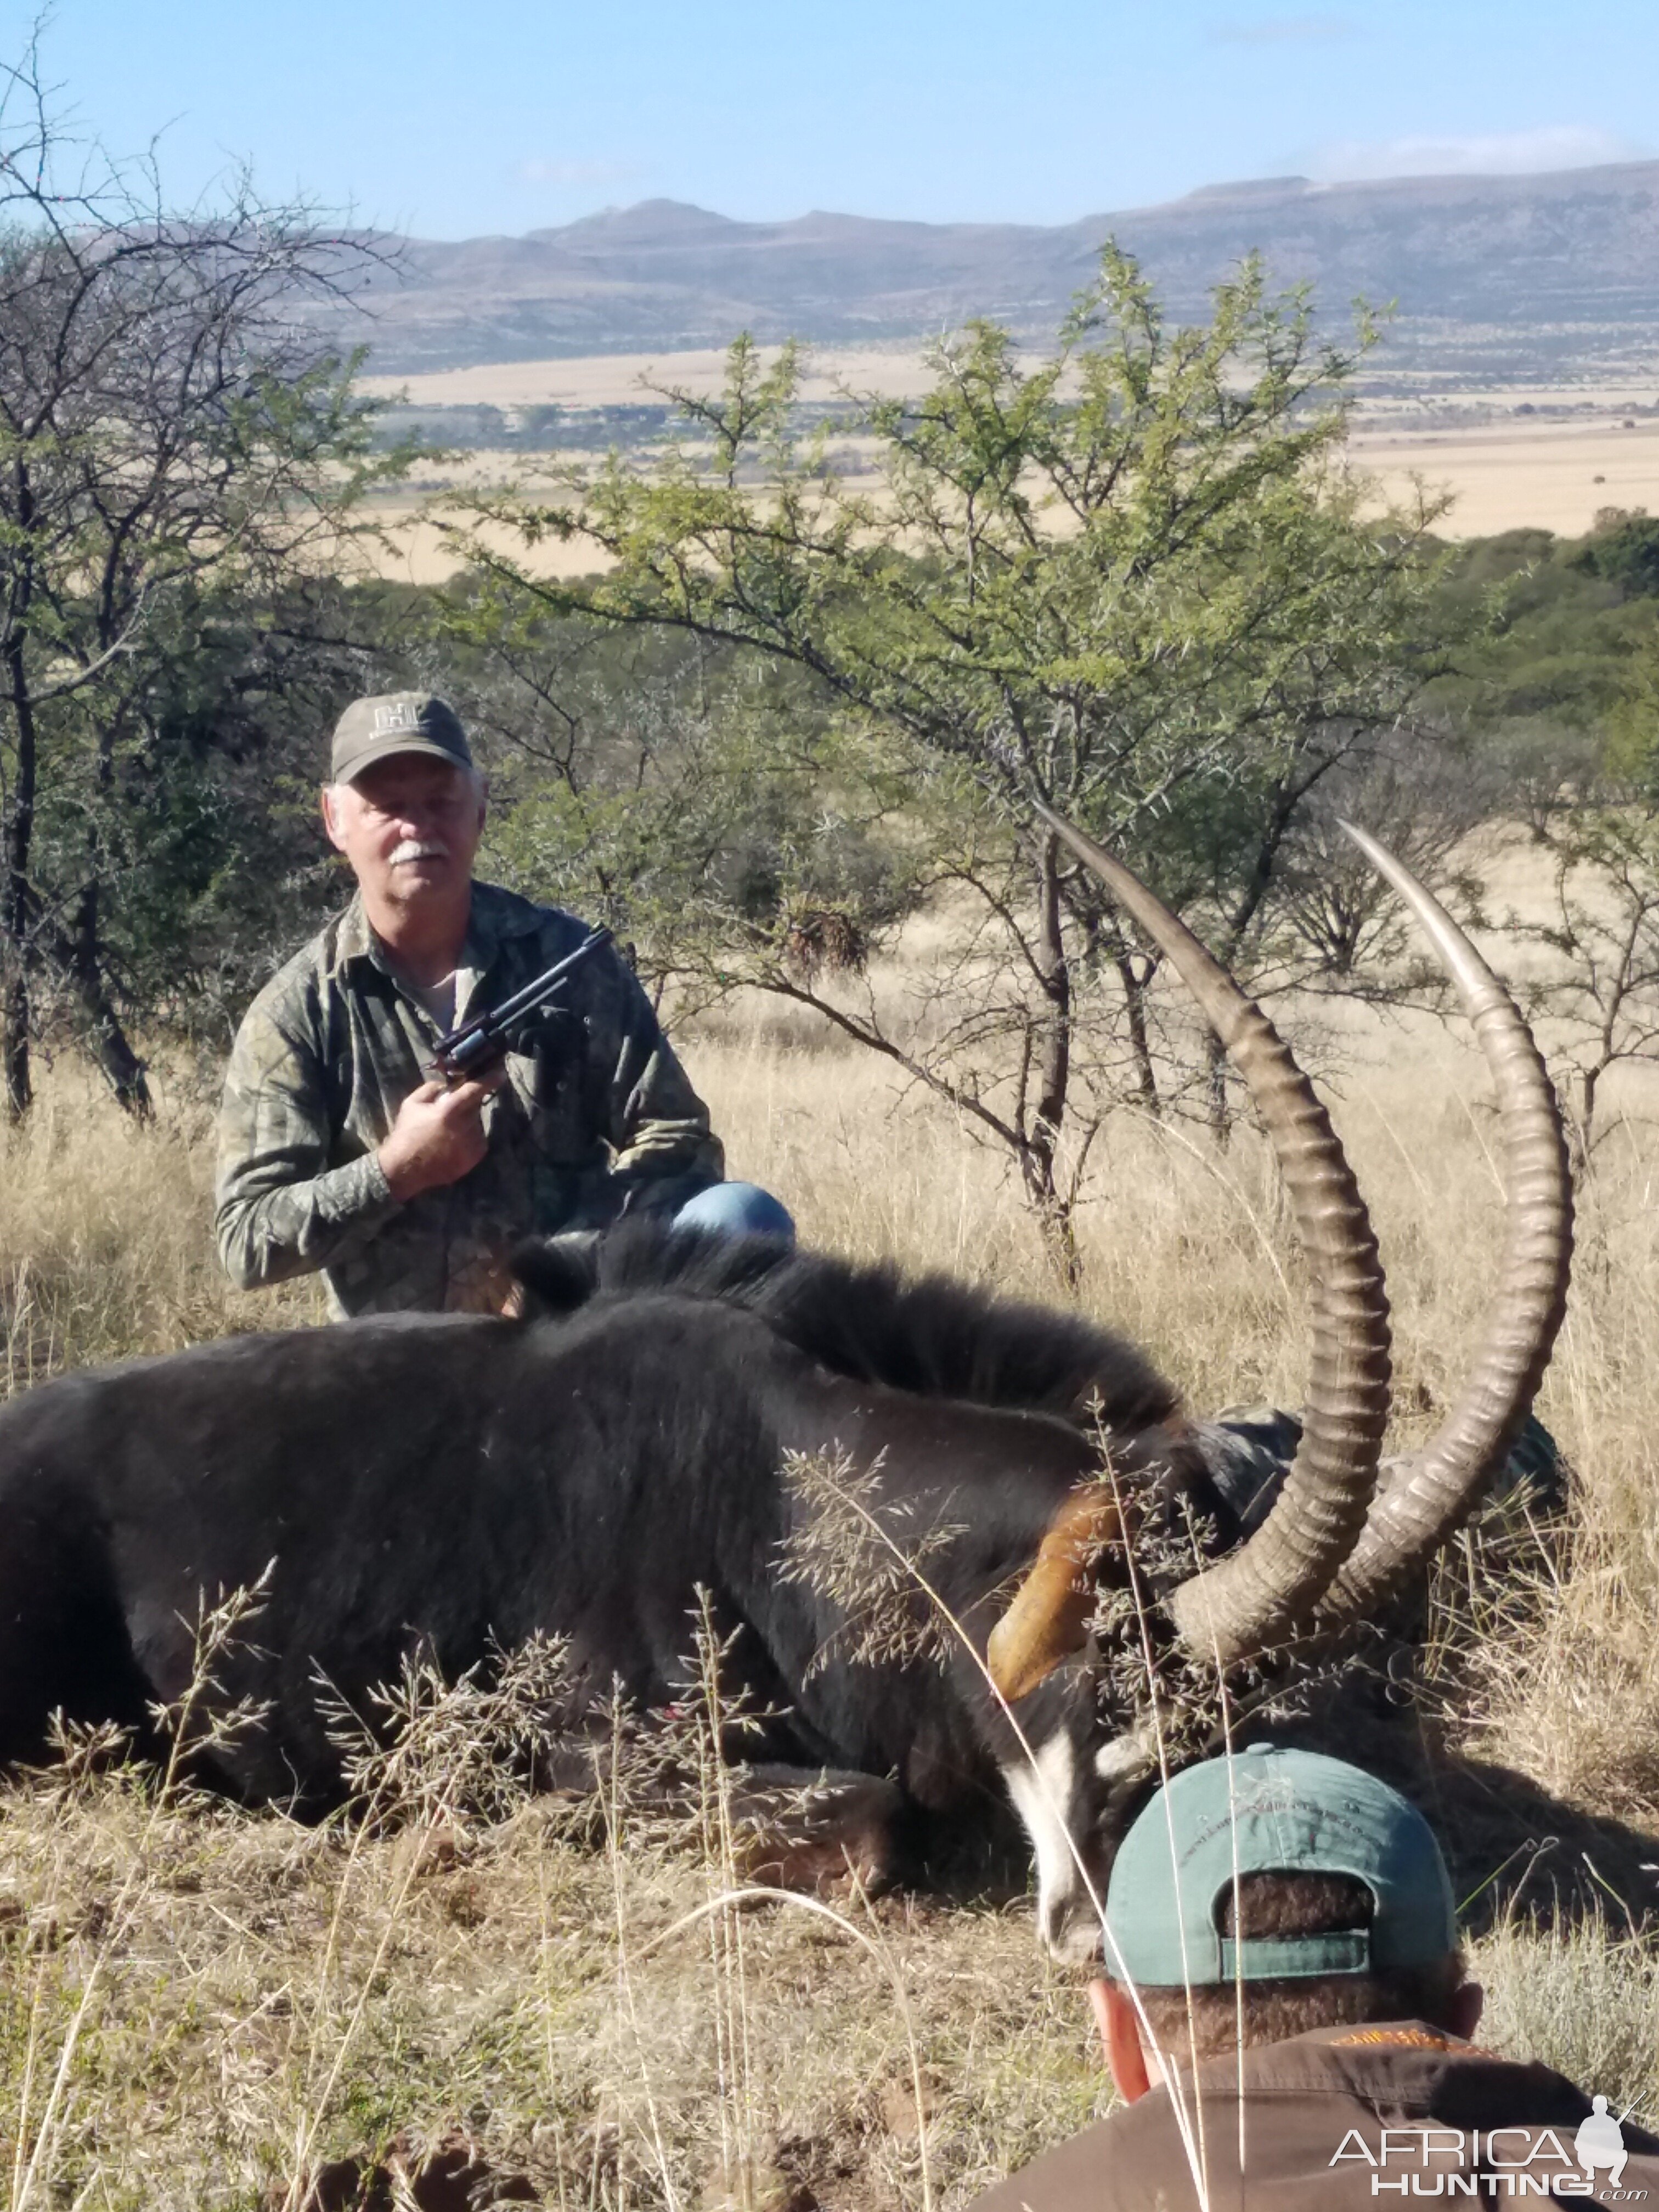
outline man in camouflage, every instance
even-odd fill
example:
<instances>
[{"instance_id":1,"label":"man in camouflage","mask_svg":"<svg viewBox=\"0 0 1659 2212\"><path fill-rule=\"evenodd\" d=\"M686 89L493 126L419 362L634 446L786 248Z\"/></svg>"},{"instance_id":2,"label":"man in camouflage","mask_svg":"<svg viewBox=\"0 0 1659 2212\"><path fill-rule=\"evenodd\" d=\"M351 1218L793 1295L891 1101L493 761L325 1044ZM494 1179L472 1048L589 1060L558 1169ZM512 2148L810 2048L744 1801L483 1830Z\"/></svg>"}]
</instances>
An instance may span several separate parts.
<instances>
[{"instance_id":1,"label":"man in camouflage","mask_svg":"<svg viewBox=\"0 0 1659 2212\"><path fill-rule=\"evenodd\" d=\"M434 1077L432 1049L441 1033L480 1009L498 1005L583 941L582 922L471 878L485 799L459 720L441 699L404 692L356 701L338 722L322 806L326 833L356 876L357 895L263 990L243 1020L230 1057L221 1114L216 1226L222 1264L240 1288L320 1270L335 1316L409 1310L501 1310L512 1291L506 1255L524 1234L605 1227L625 1211L645 1210L720 1233L793 1234L783 1207L754 1186L723 1182L723 1151L637 980L612 947L601 947L577 966L531 1053L512 1055L492 1078L447 1085Z\"/></svg>"}]
</instances>

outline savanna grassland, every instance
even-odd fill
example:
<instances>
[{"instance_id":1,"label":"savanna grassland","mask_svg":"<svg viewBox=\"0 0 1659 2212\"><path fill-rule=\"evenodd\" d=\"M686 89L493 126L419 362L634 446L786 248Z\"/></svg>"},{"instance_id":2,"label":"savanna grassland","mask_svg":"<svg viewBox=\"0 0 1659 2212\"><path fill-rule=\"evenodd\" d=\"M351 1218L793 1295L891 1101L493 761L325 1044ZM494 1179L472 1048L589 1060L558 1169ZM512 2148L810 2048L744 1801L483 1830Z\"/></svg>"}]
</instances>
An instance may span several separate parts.
<instances>
[{"instance_id":1,"label":"savanna grassland","mask_svg":"<svg viewBox=\"0 0 1659 2212\"><path fill-rule=\"evenodd\" d=\"M670 1832L620 1796L598 1809L475 1787L493 1722L486 1703L426 1695L382 1824L303 1827L72 1763L0 1796L0 2175L9 2206L218 2207L356 2203L340 2157L404 2157L463 2137L489 2166L561 2206L951 2207L1105 2106L1078 1977L1040 1958L1025 1899L785 1900L703 1911L741 1881L716 1771L692 1815ZM1582 1193L1574 1297L1539 1409L1578 1475L1568 1536L1503 1594L1465 1556L1454 1556L1414 1729L1442 1741L1440 1820L1464 1825L1459 1863L1493 2043L1553 2062L1653 2120L1659 2110L1659 1522L1655 1440L1659 1398L1659 1144L1649 1122L1659 1077L1638 1073L1611 1095L1610 1130ZM225 1287L208 1237L211 1082L164 1074L151 1127L125 1120L65 1063L51 1071L33 1121L0 1151L0 1300L9 1390L70 1365L257 1326L318 1323L307 1289L260 1301ZM738 1173L778 1189L812 1242L1061 1298L1040 1236L1001 1167L953 1118L805 1015L738 1004L679 1032ZM1198 1407L1300 1397L1304 1352L1300 1273L1261 1146L1249 1130L1218 1152L1202 1131L1120 1113L1097 1144L1079 1225L1084 1304L1146 1344ZM1486 1076L1462 1034L1426 1019L1345 1012L1339 1033L1291 1010L1331 1071L1325 1087L1377 1223L1395 1302L1399 1443L1423 1434L1455 1385L1492 1280L1501 1220ZM1531 866L1518 840L1504 864L1512 884Z\"/></svg>"},{"instance_id":2,"label":"savanna grassland","mask_svg":"<svg viewBox=\"0 0 1659 2212\"><path fill-rule=\"evenodd\" d=\"M1360 399L1349 432L1347 458L1373 484L1377 505L1409 505L1419 483L1452 499L1439 531L1448 539L1469 539L1525 527L1580 536L1606 507L1659 512L1659 428L1647 383L1581 380L1557 386L1456 387L1407 377ZM410 583L430 583L453 573L461 557L426 505L432 488L470 489L512 477L549 460L594 462L611 447L646 454L665 434L670 390L706 398L720 386L724 356L711 349L511 362L363 381L363 390L394 409L388 421L452 450L441 464L421 465L422 496L399 486L376 500L374 513L387 532L375 555L382 574ZM848 395L912 398L927 388L929 368L921 349L896 344L884 348L815 348L809 356L799 396L810 410L845 410ZM577 576L593 562L592 549L550 538L536 546L530 566L543 576ZM851 432L834 441L835 465L855 477L875 471L880 456L872 440ZM557 454L536 449L556 438Z\"/></svg>"},{"instance_id":3,"label":"savanna grassland","mask_svg":"<svg viewBox=\"0 0 1659 2212\"><path fill-rule=\"evenodd\" d=\"M1200 1410L1302 1395L1304 1286L1273 1170L1194 1033L1147 950L1032 823L1035 797L1114 844L1265 997L1330 1085L1395 1284L1400 1447L1424 1437L1455 1394L1497 1265L1501 1200L1485 1073L1422 994L1336 823L1363 819L1465 913L1531 912L1497 956L1536 984L1559 1072L1572 1048L1581 1224L1573 1303L1539 1407L1576 1474L1565 1522L1460 1540L1441 1573L1421 1658L1341 1722L1410 1775L1449 1840L1498 2043L1547 2058L1659 2121L1659 1507L1653 1502L1659 1287L1653 1228L1659 1012L1659 441L1650 394L1625 385L1442 404L1390 374L1395 410L1364 415L1370 319L1336 339L1252 257L1209 291L1201 327L1171 319L1137 262L1109 244L1042 349L995 320L842 367L896 404L848 405L833 369L742 337L685 369L686 407L635 388L639 362L425 391L389 411L301 301L382 295L383 258L228 173L222 195L158 222L155 162L88 160L33 42L5 71L0 126L0 1397L92 1362L322 1317L307 1285L257 1300L227 1289L208 1232L218 1059L254 993L340 898L314 810L322 735L360 696L441 688L491 777L490 872L611 927L668 1011L738 1174L775 1188L813 1243L1085 1305L1144 1342ZM485 2176L560 2207L851 2212L954 2207L1100 2106L1079 1987L1039 1956L1024 1894L743 1900L716 1669L677 1719L678 1811L651 1809L627 1715L602 1795L526 1796L516 1777L556 1653L526 1651L494 1683L407 1680L357 1753L356 1817L307 1828L195 1795L187 1759L138 1774L99 1739L0 1790L0 2191L8 2208L458 2208ZM257 1593L203 1619L203 1675L226 1636L258 1636ZM1448 516L1413 480L1451 481L1474 447L1484 492Z\"/></svg>"}]
</instances>

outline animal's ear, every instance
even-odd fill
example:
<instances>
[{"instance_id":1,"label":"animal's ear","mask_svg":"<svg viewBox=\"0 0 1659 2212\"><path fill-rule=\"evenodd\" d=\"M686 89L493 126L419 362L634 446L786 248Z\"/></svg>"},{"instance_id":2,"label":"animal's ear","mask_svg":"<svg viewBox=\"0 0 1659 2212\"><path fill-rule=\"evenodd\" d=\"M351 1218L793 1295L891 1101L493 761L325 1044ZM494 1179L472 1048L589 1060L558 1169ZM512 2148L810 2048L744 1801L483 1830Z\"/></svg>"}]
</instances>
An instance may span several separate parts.
<instances>
[{"instance_id":1,"label":"animal's ear","mask_svg":"<svg viewBox=\"0 0 1659 2212\"><path fill-rule=\"evenodd\" d=\"M1121 1520L1110 1486L1100 1483L1073 1492L1060 1507L1042 1541L1037 1558L990 1634L986 1660L993 1685L1009 1705L1034 1691L1066 1658L1085 1647L1089 1623L1097 1606L1097 1569L1103 1554L1122 1542Z\"/></svg>"},{"instance_id":2,"label":"animal's ear","mask_svg":"<svg viewBox=\"0 0 1659 2212\"><path fill-rule=\"evenodd\" d=\"M531 1316L561 1316L576 1311L592 1297L599 1287L599 1237L576 1232L556 1237L525 1239L514 1247L508 1260L512 1273L526 1291L526 1312Z\"/></svg>"}]
</instances>

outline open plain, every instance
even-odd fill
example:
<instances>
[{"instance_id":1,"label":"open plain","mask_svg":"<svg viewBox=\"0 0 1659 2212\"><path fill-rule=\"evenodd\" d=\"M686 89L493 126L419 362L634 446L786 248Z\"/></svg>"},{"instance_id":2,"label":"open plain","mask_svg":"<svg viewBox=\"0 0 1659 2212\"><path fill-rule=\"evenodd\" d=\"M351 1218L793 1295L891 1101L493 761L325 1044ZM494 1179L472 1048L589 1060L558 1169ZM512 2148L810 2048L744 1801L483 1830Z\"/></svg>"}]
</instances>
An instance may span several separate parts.
<instances>
[{"instance_id":1,"label":"open plain","mask_svg":"<svg viewBox=\"0 0 1659 2212\"><path fill-rule=\"evenodd\" d=\"M1659 512L1659 363L1651 380L1449 391L1425 380L1366 395L1357 410L1348 450L1352 465L1375 485L1375 504L1412 506L1420 487L1452 499L1439 533L1465 539L1527 526L1581 536L1607 507ZM413 583L434 582L459 566L459 542L442 527L441 493L518 479L544 482L547 470L590 467L613 449L647 466L670 428L669 391L705 397L719 389L726 357L718 349L508 362L365 380L365 389L397 409L390 420L449 446L446 459L373 508L386 534L375 565ZM897 345L811 350L799 396L806 416L836 415L855 399L901 398L926 390L929 374L921 347ZM545 540L526 556L532 572L562 578L588 573L601 564L589 546ZM875 442L852 434L833 441L833 465L854 477L877 465ZM561 418L557 452L509 440L546 410ZM507 535L494 534L499 549L526 557ZM495 435L502 443L471 445L471 439Z\"/></svg>"},{"instance_id":2,"label":"open plain","mask_svg":"<svg viewBox=\"0 0 1659 2212\"><path fill-rule=\"evenodd\" d=\"M1659 415L1624 416L1614 404L1586 406L1583 416L1525 421L1495 416L1461 428L1415 428L1395 420L1361 417L1348 447L1353 465L1375 480L1384 500L1395 504L1408 502L1414 483L1451 493L1453 503L1440 533L1453 538L1483 537L1519 528L1546 528L1561 536L1580 536L1589 530L1599 511L1610 507L1659 512Z\"/></svg>"},{"instance_id":3,"label":"open plain","mask_svg":"<svg viewBox=\"0 0 1659 2212\"><path fill-rule=\"evenodd\" d=\"M460 1792L475 1706L428 1705L417 1783L397 1822L316 1830L81 1769L46 1773L0 1794L0 2160L12 2206L320 2206L297 2183L331 2160L460 2139L560 2206L850 2211L954 2205L1104 2106L1077 1976L1040 1959L1025 1898L792 1900L725 1911L716 1901L740 1882L713 1773L702 1815L668 1829L619 1795L596 1814L562 1800ZM1651 1635L1659 1595L1659 1078L1639 1073L1613 1087L1608 1134L1582 1194L1572 1305L1538 1406L1578 1478L1566 1540L1500 1590L1469 1551L1451 1555L1414 1728L1438 1745L1429 1808L1452 1831L1492 2039L1559 2064L1652 2124L1659 2111L1659 1675ZM135 1127L60 1066L27 1133L0 1140L0 1384L15 1390L67 1366L258 1326L316 1324L321 1307L304 1284L261 1301L225 1286L207 1232L215 1067L163 1060L155 1125ZM800 1012L750 1003L678 1030L738 1173L778 1189L813 1243L956 1272L1042 1299L1064 1296L1017 1190L964 1127ZM1198 1127L1121 1114L1095 1150L1080 1228L1084 1304L1144 1342L1198 1407L1300 1397L1305 1355L1299 1267L1262 1148L1248 1129L1218 1153ZM1398 1442L1421 1437L1456 1385L1492 1275L1501 1218L1486 1073L1458 1027L1342 1007L1291 1010L1289 1033L1310 1043L1378 1227L1395 1306ZM1518 836L1497 857L1495 905L1527 897L1537 871ZM902 957L878 980L896 1000L909 986Z\"/></svg>"}]
</instances>

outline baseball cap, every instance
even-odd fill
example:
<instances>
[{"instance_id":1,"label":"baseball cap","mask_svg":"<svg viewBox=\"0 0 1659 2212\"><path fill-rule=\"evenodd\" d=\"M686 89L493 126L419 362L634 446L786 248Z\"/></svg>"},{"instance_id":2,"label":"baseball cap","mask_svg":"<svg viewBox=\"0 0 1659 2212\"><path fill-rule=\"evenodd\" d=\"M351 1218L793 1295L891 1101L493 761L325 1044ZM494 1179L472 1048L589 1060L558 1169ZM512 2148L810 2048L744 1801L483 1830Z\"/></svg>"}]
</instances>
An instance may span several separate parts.
<instances>
[{"instance_id":1,"label":"baseball cap","mask_svg":"<svg viewBox=\"0 0 1659 2212\"><path fill-rule=\"evenodd\" d=\"M400 691L357 699L346 708L337 723L332 738L331 780L348 782L378 761L399 754L428 755L470 769L473 759L459 719L442 698L415 691Z\"/></svg>"},{"instance_id":2,"label":"baseball cap","mask_svg":"<svg viewBox=\"0 0 1659 2212\"><path fill-rule=\"evenodd\" d=\"M1457 1924L1449 1875L1436 1838L1419 1811L1379 1779L1346 1762L1299 1749L1261 1746L1187 1768L1159 1790L1133 1823L1115 1858L1106 1905L1108 1966L1114 1976L1152 1987L1363 1973L1425 1965L1455 1949ZM1366 1929L1232 1940L1218 1931L1219 1913L1237 1875L1268 1872L1343 1875L1363 1882L1375 1900L1373 1919Z\"/></svg>"}]
</instances>

